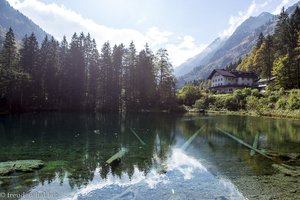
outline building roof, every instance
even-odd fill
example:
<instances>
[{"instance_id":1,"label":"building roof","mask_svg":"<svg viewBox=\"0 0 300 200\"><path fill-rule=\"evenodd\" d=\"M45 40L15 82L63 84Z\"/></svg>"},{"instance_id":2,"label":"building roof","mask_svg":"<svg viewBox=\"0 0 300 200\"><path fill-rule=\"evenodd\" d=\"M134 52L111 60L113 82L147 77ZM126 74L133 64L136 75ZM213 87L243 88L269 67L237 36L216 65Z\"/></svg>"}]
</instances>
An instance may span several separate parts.
<instances>
[{"instance_id":1,"label":"building roof","mask_svg":"<svg viewBox=\"0 0 300 200\"><path fill-rule=\"evenodd\" d=\"M219 73L221 75L226 77L230 77L239 78L239 77L244 78L252 78L257 79L258 76L257 75L255 72L251 72L235 71L230 71L223 69L214 69L209 76L208 79L211 79L215 73Z\"/></svg>"}]
</instances>

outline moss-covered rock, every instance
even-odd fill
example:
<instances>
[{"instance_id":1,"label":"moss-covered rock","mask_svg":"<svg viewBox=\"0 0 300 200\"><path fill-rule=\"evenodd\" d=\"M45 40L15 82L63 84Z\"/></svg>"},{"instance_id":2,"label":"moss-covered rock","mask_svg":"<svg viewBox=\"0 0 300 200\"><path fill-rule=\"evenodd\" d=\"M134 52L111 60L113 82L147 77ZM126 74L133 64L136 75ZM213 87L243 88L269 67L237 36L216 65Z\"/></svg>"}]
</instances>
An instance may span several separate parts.
<instances>
[{"instance_id":1,"label":"moss-covered rock","mask_svg":"<svg viewBox=\"0 0 300 200\"><path fill-rule=\"evenodd\" d=\"M9 173L18 172L31 172L37 169L39 169L43 167L44 165L43 161L39 160L16 160L18 161L14 161L0 162L0 176L5 176L11 174Z\"/></svg>"}]
</instances>

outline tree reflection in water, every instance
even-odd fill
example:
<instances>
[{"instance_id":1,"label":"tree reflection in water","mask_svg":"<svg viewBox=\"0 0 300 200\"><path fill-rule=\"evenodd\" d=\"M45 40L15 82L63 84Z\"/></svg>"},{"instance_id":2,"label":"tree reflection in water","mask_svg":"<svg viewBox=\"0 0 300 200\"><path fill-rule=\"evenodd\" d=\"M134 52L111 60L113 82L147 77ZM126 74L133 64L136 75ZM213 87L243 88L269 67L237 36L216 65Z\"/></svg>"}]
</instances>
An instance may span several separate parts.
<instances>
[{"instance_id":1,"label":"tree reflection in water","mask_svg":"<svg viewBox=\"0 0 300 200\"><path fill-rule=\"evenodd\" d=\"M65 195L82 195L103 187L103 190L94 193L94 195L104 194L111 194L110 186L115 185L122 187L117 190L122 195L129 187L136 192L130 194L138 195L147 194L146 187L150 188L159 185L161 195L165 194L164 190L171 191L171 187L177 190L190 190L186 187L197 187L199 191L191 191L191 195L197 195L200 190L215 184L219 185L219 190L210 192L220 195L232 190L234 195L240 195L227 179L218 178L219 175L224 175L261 174L273 173L270 169L270 163L257 155L251 157L248 149L242 147L216 130L217 126L252 144L256 133L260 133L259 143L261 147L283 152L300 152L300 127L299 122L290 120L232 116L216 116L160 114L135 114L124 116L113 114L94 115L67 113L44 113L40 114L26 114L1 117L0 126L0 161L28 159L40 159L45 161L45 167L35 172L8 178L0 178L0 192L32 192L51 188ZM105 164L105 161L122 147L126 147L128 151L119 164L113 167ZM184 153L178 149L200 127L205 127ZM129 129L134 128L136 133L147 145L143 145ZM168 167L165 171L160 168Z\"/></svg>"}]
</instances>

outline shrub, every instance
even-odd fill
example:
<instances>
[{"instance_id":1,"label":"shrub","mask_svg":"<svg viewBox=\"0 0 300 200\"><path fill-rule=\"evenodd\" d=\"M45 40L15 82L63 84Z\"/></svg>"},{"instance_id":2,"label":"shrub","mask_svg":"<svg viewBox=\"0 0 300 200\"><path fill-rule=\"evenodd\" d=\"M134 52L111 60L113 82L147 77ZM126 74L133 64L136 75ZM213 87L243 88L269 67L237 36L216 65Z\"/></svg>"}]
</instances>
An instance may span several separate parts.
<instances>
[{"instance_id":1,"label":"shrub","mask_svg":"<svg viewBox=\"0 0 300 200\"><path fill-rule=\"evenodd\" d=\"M259 104L259 100L258 97L254 96L248 96L246 99L247 102L246 105L247 110L258 110L260 106Z\"/></svg>"},{"instance_id":2,"label":"shrub","mask_svg":"<svg viewBox=\"0 0 300 200\"><path fill-rule=\"evenodd\" d=\"M260 110L265 110L273 106L272 105L271 103L270 105L270 101L269 103L268 98L264 97L266 98L260 98L259 100L259 104Z\"/></svg>"},{"instance_id":3,"label":"shrub","mask_svg":"<svg viewBox=\"0 0 300 200\"><path fill-rule=\"evenodd\" d=\"M300 109L300 100L295 94L291 93L289 96L287 103L287 108L291 110L293 110Z\"/></svg>"},{"instance_id":4,"label":"shrub","mask_svg":"<svg viewBox=\"0 0 300 200\"><path fill-rule=\"evenodd\" d=\"M189 84L187 85L186 85L178 91L177 96L179 103L180 104L184 104L190 106L192 106L195 102L196 100L200 98L201 94L200 92L200 88L198 86L194 86Z\"/></svg>"},{"instance_id":5,"label":"shrub","mask_svg":"<svg viewBox=\"0 0 300 200\"><path fill-rule=\"evenodd\" d=\"M225 99L225 103L224 108L231 111L235 111L239 109L238 103L234 97L233 96L229 96Z\"/></svg>"},{"instance_id":6,"label":"shrub","mask_svg":"<svg viewBox=\"0 0 300 200\"><path fill-rule=\"evenodd\" d=\"M251 96L258 97L258 98L262 96L262 95L259 91L258 89L253 89L251 92Z\"/></svg>"},{"instance_id":7,"label":"shrub","mask_svg":"<svg viewBox=\"0 0 300 200\"><path fill-rule=\"evenodd\" d=\"M204 95L206 96L203 96L195 102L195 103L194 107L198 109L207 109L210 105L214 105L215 101L216 101L215 97L208 95Z\"/></svg>"},{"instance_id":8,"label":"shrub","mask_svg":"<svg viewBox=\"0 0 300 200\"><path fill-rule=\"evenodd\" d=\"M281 97L281 99L280 97L276 103L276 107L275 105L276 109L285 109L287 104L286 99L285 97Z\"/></svg>"},{"instance_id":9,"label":"shrub","mask_svg":"<svg viewBox=\"0 0 300 200\"><path fill-rule=\"evenodd\" d=\"M268 101L271 103L276 103L278 99L279 98L275 95L273 94L268 97Z\"/></svg>"}]
</instances>

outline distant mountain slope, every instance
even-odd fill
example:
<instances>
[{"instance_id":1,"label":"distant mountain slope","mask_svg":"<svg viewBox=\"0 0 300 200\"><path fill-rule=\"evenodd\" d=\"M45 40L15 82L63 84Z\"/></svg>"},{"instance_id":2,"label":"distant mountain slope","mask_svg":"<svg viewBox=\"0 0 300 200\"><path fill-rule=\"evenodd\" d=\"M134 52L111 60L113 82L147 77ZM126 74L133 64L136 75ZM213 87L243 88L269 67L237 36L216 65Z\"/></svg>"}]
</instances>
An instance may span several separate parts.
<instances>
[{"instance_id":1,"label":"distant mountain slope","mask_svg":"<svg viewBox=\"0 0 300 200\"><path fill-rule=\"evenodd\" d=\"M28 18L18 11L10 6L8 2L5 0L0 0L0 44L1 46L6 34L6 33L10 27L13 29L16 38L19 43L20 43L25 34L29 35L33 32L34 32L36 36L39 43L41 43L47 33L43 30L37 25Z\"/></svg>"},{"instance_id":2,"label":"distant mountain slope","mask_svg":"<svg viewBox=\"0 0 300 200\"><path fill-rule=\"evenodd\" d=\"M212 51L204 55L206 56L201 56L202 53L190 59L178 67L176 74L178 78L178 87L179 87L186 82L195 80L196 79L206 79L210 72L214 69L219 68L223 68L230 63L236 61L244 56L250 52L255 44L260 33L262 32L264 35L273 34L276 24L277 20L277 16L264 12L258 16L249 18L241 24L229 38L224 41ZM300 2L299 2L286 9L286 13L292 14L295 10L297 6L300 6ZM185 72L187 71L191 71L182 76L181 72Z\"/></svg>"},{"instance_id":3,"label":"distant mountain slope","mask_svg":"<svg viewBox=\"0 0 300 200\"><path fill-rule=\"evenodd\" d=\"M221 43L221 45L201 60L192 71L179 78L181 84L182 83L196 79L205 79L212 70L216 68L223 68L230 63L237 60L242 57L246 54L249 53L255 44L258 37L261 32L265 35L271 34L274 30L276 22L276 17L269 13L263 13L256 17L250 17L240 25L230 37ZM209 60L205 62L202 60Z\"/></svg>"},{"instance_id":4,"label":"distant mountain slope","mask_svg":"<svg viewBox=\"0 0 300 200\"><path fill-rule=\"evenodd\" d=\"M199 54L189 59L185 62L176 68L175 69L175 76L179 77L180 76L184 75L193 70L193 68L197 67L198 66L207 64L208 62L216 51L223 45L226 40L225 39L217 38L209 45Z\"/></svg>"}]
</instances>

